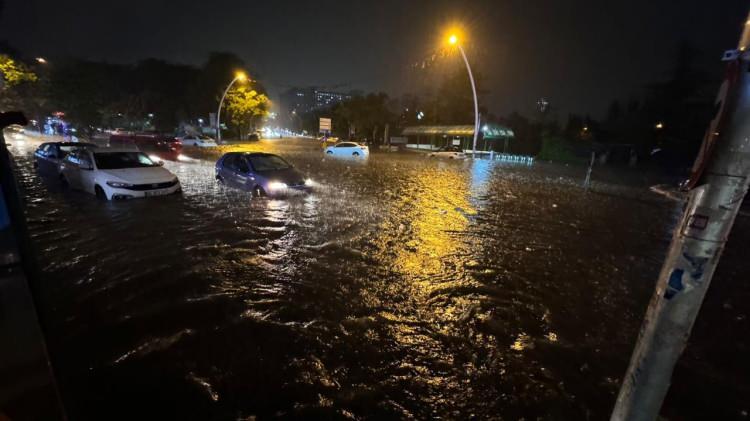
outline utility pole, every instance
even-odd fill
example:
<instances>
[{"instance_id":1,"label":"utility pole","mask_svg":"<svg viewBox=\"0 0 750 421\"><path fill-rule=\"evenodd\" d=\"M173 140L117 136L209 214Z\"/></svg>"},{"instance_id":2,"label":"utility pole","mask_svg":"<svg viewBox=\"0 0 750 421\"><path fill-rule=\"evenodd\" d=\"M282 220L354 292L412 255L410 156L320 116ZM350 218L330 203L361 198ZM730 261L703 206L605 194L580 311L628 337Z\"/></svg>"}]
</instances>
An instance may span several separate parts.
<instances>
[{"instance_id":1,"label":"utility pole","mask_svg":"<svg viewBox=\"0 0 750 421\"><path fill-rule=\"evenodd\" d=\"M691 190L680 224L676 227L667 257L664 263L650 303L610 420L656 420L668 389L673 370L686 344L742 201L747 191L750 172L750 58L750 20L747 20L738 48L726 52L723 59L727 64L726 77L717 97L718 113L710 124L688 186Z\"/></svg>"}]
</instances>

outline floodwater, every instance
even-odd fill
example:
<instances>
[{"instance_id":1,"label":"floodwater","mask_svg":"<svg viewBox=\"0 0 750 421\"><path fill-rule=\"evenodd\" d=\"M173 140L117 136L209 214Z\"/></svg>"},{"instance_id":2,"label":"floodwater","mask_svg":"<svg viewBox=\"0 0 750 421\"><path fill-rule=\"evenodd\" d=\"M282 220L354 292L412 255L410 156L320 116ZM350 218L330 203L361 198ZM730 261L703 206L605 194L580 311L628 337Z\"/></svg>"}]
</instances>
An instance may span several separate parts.
<instances>
[{"instance_id":1,"label":"floodwater","mask_svg":"<svg viewBox=\"0 0 750 421\"><path fill-rule=\"evenodd\" d=\"M314 194L281 200L259 199L215 184L212 165L219 152L185 151L189 159L165 164L181 178L183 196L105 203L81 193L61 190L54 180L42 180L31 167L32 144L11 143L26 201L29 226L40 269L41 313L64 400L71 419L208 419L293 418L606 419L611 409L681 205L651 193L642 182L606 183L597 178L590 193L579 188L585 170L538 163L531 167L480 160L461 162L432 160L419 153L373 153L367 162L326 160L314 141L275 139L233 149L273 151L282 155L317 182ZM747 262L744 244L750 234L750 222L741 217L674 380L663 413L669 419L746 419L750 406L750 382Z\"/></svg>"}]
</instances>

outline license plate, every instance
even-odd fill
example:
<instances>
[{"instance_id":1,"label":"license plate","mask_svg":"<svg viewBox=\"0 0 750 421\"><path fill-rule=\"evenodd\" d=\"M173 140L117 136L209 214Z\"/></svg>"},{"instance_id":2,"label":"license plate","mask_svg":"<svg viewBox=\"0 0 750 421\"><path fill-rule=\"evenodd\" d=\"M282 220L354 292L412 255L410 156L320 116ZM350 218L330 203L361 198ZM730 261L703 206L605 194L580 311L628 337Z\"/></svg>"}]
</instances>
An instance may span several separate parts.
<instances>
[{"instance_id":1,"label":"license plate","mask_svg":"<svg viewBox=\"0 0 750 421\"><path fill-rule=\"evenodd\" d=\"M145 197L159 196L168 194L168 190L154 190L152 191L146 191L145 193Z\"/></svg>"}]
</instances>

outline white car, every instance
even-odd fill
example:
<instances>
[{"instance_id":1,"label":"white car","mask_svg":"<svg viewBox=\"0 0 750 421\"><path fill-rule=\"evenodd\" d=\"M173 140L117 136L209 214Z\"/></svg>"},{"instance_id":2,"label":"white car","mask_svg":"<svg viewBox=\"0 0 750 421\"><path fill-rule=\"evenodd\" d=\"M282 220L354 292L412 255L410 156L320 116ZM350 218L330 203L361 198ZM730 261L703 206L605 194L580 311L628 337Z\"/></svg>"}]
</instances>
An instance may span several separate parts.
<instances>
[{"instance_id":1,"label":"white car","mask_svg":"<svg viewBox=\"0 0 750 421\"><path fill-rule=\"evenodd\" d=\"M361 157L364 158L369 156L369 149L367 146L363 145L353 142L341 142L334 145L326 147L325 151L326 155L330 155L344 157L353 157L357 158Z\"/></svg>"},{"instance_id":2,"label":"white car","mask_svg":"<svg viewBox=\"0 0 750 421\"><path fill-rule=\"evenodd\" d=\"M102 148L96 149L78 149L67 155L61 164L61 181L72 188L95 194L98 198L108 200L136 198L166 195L181 192L181 184L175 175L152 160L142 152L130 149Z\"/></svg>"},{"instance_id":3,"label":"white car","mask_svg":"<svg viewBox=\"0 0 750 421\"><path fill-rule=\"evenodd\" d=\"M466 155L459 147L455 146L446 146L441 148L434 152L431 152L428 156L432 158L459 159L466 159Z\"/></svg>"},{"instance_id":4,"label":"white car","mask_svg":"<svg viewBox=\"0 0 750 421\"><path fill-rule=\"evenodd\" d=\"M182 144L187 146L206 147L214 147L218 146L216 142L213 138L203 135L187 135L181 139Z\"/></svg>"}]
</instances>

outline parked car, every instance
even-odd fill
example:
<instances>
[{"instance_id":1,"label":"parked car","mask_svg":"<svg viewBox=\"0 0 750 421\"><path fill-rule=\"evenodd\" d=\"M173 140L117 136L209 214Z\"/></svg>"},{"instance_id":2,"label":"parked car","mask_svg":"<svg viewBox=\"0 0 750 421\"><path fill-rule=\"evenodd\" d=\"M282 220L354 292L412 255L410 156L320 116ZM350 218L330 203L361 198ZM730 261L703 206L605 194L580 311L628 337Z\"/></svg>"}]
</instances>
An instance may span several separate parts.
<instances>
[{"instance_id":1,"label":"parked car","mask_svg":"<svg viewBox=\"0 0 750 421\"><path fill-rule=\"evenodd\" d=\"M38 169L40 173L47 174L52 174L59 175L60 171L60 165L64 158L71 152L80 148L95 148L98 146L92 143L76 142L48 142L40 144L34 153L34 161L33 166Z\"/></svg>"},{"instance_id":2,"label":"parked car","mask_svg":"<svg viewBox=\"0 0 750 421\"><path fill-rule=\"evenodd\" d=\"M432 158L459 159L466 159L466 155L459 147L455 146L446 146L441 148L436 151L430 153L428 156Z\"/></svg>"},{"instance_id":3,"label":"parked car","mask_svg":"<svg viewBox=\"0 0 750 421\"><path fill-rule=\"evenodd\" d=\"M130 147L135 146L140 150L148 154L157 156L161 159L176 161L182 149L182 144L178 139L171 135L161 134L155 131L148 131L132 133L133 132L119 132L115 131L110 136L110 146L115 147Z\"/></svg>"},{"instance_id":4,"label":"parked car","mask_svg":"<svg viewBox=\"0 0 750 421\"><path fill-rule=\"evenodd\" d=\"M177 177L158 163L154 162L143 152L130 149L104 148L84 148L71 151L61 163L61 180L70 187L94 194L100 199L111 200L158 196L181 192L181 186Z\"/></svg>"},{"instance_id":5,"label":"parked car","mask_svg":"<svg viewBox=\"0 0 750 421\"><path fill-rule=\"evenodd\" d=\"M202 135L186 135L180 139L183 146L208 147L214 147L218 146L214 139L208 136Z\"/></svg>"},{"instance_id":6,"label":"parked car","mask_svg":"<svg viewBox=\"0 0 750 421\"><path fill-rule=\"evenodd\" d=\"M305 178L303 174L282 158L276 155L265 153L230 152L222 156L217 162L215 168L215 176L218 182L228 186L251 192L256 196L278 196L298 192L307 192L311 190L312 181Z\"/></svg>"},{"instance_id":7,"label":"parked car","mask_svg":"<svg viewBox=\"0 0 750 421\"><path fill-rule=\"evenodd\" d=\"M258 133L252 133L248 135L248 141L259 141L260 139L260 137Z\"/></svg>"},{"instance_id":8,"label":"parked car","mask_svg":"<svg viewBox=\"0 0 750 421\"><path fill-rule=\"evenodd\" d=\"M341 142L334 145L325 148L325 153L329 155L347 157L354 157L356 158L361 157L363 158L369 156L369 149L367 146L363 145L353 142Z\"/></svg>"}]
</instances>

